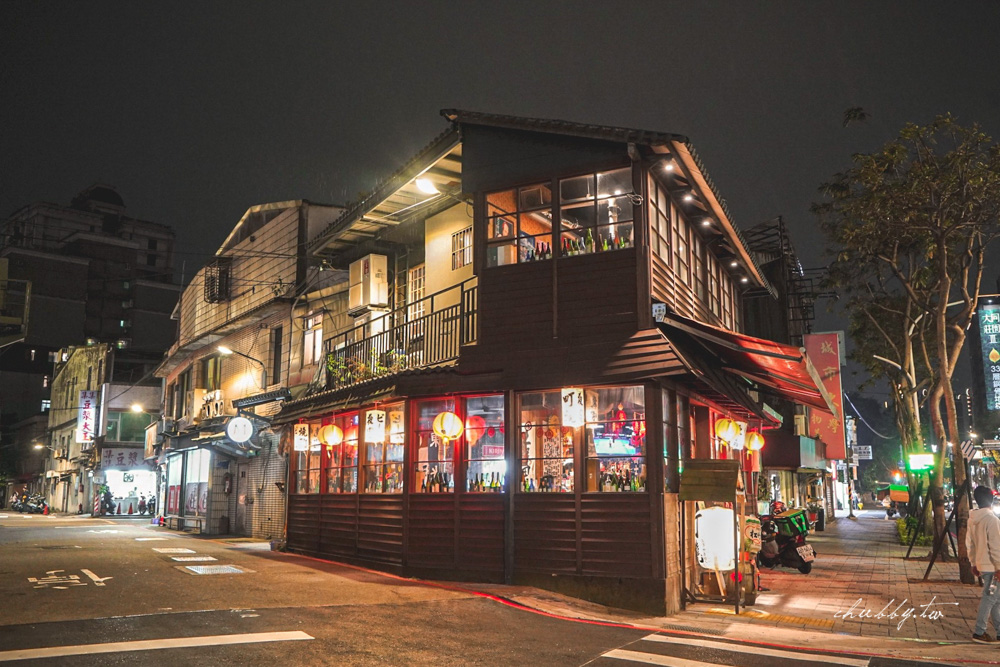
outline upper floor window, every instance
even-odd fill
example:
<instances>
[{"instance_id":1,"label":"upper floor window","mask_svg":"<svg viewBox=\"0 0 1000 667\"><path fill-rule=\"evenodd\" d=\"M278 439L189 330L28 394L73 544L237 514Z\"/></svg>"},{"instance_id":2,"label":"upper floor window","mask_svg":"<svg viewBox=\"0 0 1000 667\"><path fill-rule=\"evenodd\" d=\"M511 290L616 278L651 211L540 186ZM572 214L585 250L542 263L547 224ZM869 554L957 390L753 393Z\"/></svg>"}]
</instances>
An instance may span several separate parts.
<instances>
[{"instance_id":1,"label":"upper floor window","mask_svg":"<svg viewBox=\"0 0 1000 667\"><path fill-rule=\"evenodd\" d=\"M689 247L689 233L690 229L685 219L679 215L675 215L672 219L672 235L674 254L674 259L673 266L675 274L683 284L691 286Z\"/></svg>"},{"instance_id":2,"label":"upper floor window","mask_svg":"<svg viewBox=\"0 0 1000 667\"><path fill-rule=\"evenodd\" d=\"M673 212L673 205L668 194L650 177L648 183L650 238L652 252L656 255L667 260L669 265L670 251L671 224L670 219Z\"/></svg>"},{"instance_id":3,"label":"upper floor window","mask_svg":"<svg viewBox=\"0 0 1000 667\"><path fill-rule=\"evenodd\" d=\"M218 356L213 356L202 360L202 366L203 388L210 391L213 391L221 388L222 380L222 357Z\"/></svg>"},{"instance_id":4,"label":"upper floor window","mask_svg":"<svg viewBox=\"0 0 1000 667\"><path fill-rule=\"evenodd\" d=\"M308 366L318 363L322 357L323 332L322 327L322 314L306 317L305 322L303 341L302 366Z\"/></svg>"},{"instance_id":5,"label":"upper floor window","mask_svg":"<svg viewBox=\"0 0 1000 667\"><path fill-rule=\"evenodd\" d=\"M487 212L487 251L486 266L490 267L548 259L552 257L552 197L551 186L548 182L489 194L486 198Z\"/></svg>"},{"instance_id":6,"label":"upper floor window","mask_svg":"<svg viewBox=\"0 0 1000 667\"><path fill-rule=\"evenodd\" d=\"M456 270L472 264L472 226L467 228L452 234L451 254L452 260L452 270Z\"/></svg>"},{"instance_id":7,"label":"upper floor window","mask_svg":"<svg viewBox=\"0 0 1000 667\"><path fill-rule=\"evenodd\" d=\"M228 301L230 297L231 279L231 257L216 257L204 268L204 300L209 303Z\"/></svg>"},{"instance_id":8,"label":"upper floor window","mask_svg":"<svg viewBox=\"0 0 1000 667\"><path fill-rule=\"evenodd\" d=\"M559 183L560 203L561 241L562 254L571 256L632 247L634 239L632 222L634 216L633 205L630 196L633 192L631 167L617 170L564 179Z\"/></svg>"}]
</instances>

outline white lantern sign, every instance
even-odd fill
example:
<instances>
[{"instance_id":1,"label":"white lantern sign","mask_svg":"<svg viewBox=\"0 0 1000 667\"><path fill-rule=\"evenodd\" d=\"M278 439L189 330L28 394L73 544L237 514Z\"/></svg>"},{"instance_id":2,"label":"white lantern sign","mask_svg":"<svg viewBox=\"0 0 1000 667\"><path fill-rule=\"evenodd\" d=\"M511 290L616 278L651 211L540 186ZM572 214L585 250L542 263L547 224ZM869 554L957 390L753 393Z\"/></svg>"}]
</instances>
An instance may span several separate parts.
<instances>
[{"instance_id":1,"label":"white lantern sign","mask_svg":"<svg viewBox=\"0 0 1000 667\"><path fill-rule=\"evenodd\" d=\"M696 554L698 563L703 569L722 571L734 570L735 566L736 531L734 523L734 511L728 508L720 507L712 507L697 511L695 518L695 532Z\"/></svg>"},{"instance_id":2,"label":"white lantern sign","mask_svg":"<svg viewBox=\"0 0 1000 667\"><path fill-rule=\"evenodd\" d=\"M294 451L299 452L304 452L309 451L309 424L295 424L293 432L293 441Z\"/></svg>"},{"instance_id":3,"label":"white lantern sign","mask_svg":"<svg viewBox=\"0 0 1000 667\"><path fill-rule=\"evenodd\" d=\"M384 443L386 436L386 412L383 410L366 410L364 437L366 443Z\"/></svg>"},{"instance_id":4,"label":"white lantern sign","mask_svg":"<svg viewBox=\"0 0 1000 667\"><path fill-rule=\"evenodd\" d=\"M566 427L579 427L583 426L585 422L584 393L582 388L564 388L562 391L562 425Z\"/></svg>"}]
</instances>

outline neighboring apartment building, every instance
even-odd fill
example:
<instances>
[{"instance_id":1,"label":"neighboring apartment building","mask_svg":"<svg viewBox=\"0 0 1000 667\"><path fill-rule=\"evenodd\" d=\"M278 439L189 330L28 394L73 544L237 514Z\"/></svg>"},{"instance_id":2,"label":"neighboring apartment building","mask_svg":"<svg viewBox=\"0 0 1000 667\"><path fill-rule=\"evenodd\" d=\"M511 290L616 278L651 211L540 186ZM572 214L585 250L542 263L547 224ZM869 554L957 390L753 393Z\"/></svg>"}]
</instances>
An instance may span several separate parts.
<instances>
[{"instance_id":1,"label":"neighboring apartment building","mask_svg":"<svg viewBox=\"0 0 1000 667\"><path fill-rule=\"evenodd\" d=\"M95 501L103 494L102 487L107 486L121 514L138 514L140 498L150 499L156 492L155 465L144 460L145 428L158 417L162 396L161 382L151 377L139 383L128 378L123 381L116 370L117 351L114 346L105 343L86 346L72 346L58 350L52 373L52 405L48 412L47 437L41 442L46 462L43 491L53 512L95 513Z\"/></svg>"},{"instance_id":2,"label":"neighboring apartment building","mask_svg":"<svg viewBox=\"0 0 1000 667\"><path fill-rule=\"evenodd\" d=\"M322 232L309 246L310 254L348 275L326 300L321 320L327 371L303 396L287 400L273 422L291 459L287 545L293 551L428 577L518 582L563 590L595 601L661 613L678 609L681 599L704 583L693 556L693 504L679 501L680 471L698 460L735 457L713 425L728 416L758 429L776 422L762 398L771 394L820 407L828 406L797 348L746 338L742 331L741 293L752 288L774 293L686 138L666 133L446 110L451 127Z\"/></svg>"},{"instance_id":3,"label":"neighboring apartment building","mask_svg":"<svg viewBox=\"0 0 1000 667\"><path fill-rule=\"evenodd\" d=\"M102 342L117 348L116 373L120 377L141 378L152 361L157 364L174 337L176 328L169 315L176 304L180 288L173 283L174 233L170 227L129 216L122 197L114 187L97 184L79 193L68 206L39 202L24 206L0 224L0 260L10 281L31 281L32 295L26 332L0 354L0 442L13 445L23 458L32 456L27 443L15 441L13 425L47 410L50 394L54 354L62 348Z\"/></svg>"},{"instance_id":4,"label":"neighboring apartment building","mask_svg":"<svg viewBox=\"0 0 1000 667\"><path fill-rule=\"evenodd\" d=\"M164 416L151 440L149 456L156 456L164 476L160 511L170 528L217 534L232 534L279 539L284 529L286 463L278 449L278 440L269 427L269 418L289 394L303 391L322 365L321 335L306 308L309 291L322 295L327 282L339 280L334 272L323 271L318 261L311 267L303 250L308 240L340 214L340 208L303 201L290 201L250 207L209 263L198 271L184 290L177 311L179 334L155 374L165 381Z\"/></svg>"}]
</instances>

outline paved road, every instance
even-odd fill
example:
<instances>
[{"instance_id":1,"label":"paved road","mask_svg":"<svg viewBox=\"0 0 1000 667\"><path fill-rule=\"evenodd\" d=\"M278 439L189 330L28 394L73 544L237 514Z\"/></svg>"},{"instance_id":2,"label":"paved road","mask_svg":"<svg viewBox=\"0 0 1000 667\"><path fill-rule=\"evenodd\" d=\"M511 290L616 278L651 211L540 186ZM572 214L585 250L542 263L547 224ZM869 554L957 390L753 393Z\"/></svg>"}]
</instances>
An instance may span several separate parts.
<instances>
[{"instance_id":1,"label":"paved road","mask_svg":"<svg viewBox=\"0 0 1000 667\"><path fill-rule=\"evenodd\" d=\"M868 659L777 651L714 639L695 640L637 629L584 624L530 613L463 591L431 586L363 570L270 551L261 543L226 543L169 532L140 521L0 514L0 663L50 665L450 665L707 665L869 665ZM906 664L872 661L873 666Z\"/></svg>"}]
</instances>

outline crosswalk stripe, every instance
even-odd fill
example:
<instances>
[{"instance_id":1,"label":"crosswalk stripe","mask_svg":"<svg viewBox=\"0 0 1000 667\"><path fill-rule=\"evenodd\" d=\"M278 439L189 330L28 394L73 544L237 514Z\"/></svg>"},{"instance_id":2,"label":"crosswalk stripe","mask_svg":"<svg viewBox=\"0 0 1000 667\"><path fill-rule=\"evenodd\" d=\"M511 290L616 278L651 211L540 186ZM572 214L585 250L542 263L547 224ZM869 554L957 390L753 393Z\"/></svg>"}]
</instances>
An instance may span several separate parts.
<instances>
[{"instance_id":1,"label":"crosswalk stripe","mask_svg":"<svg viewBox=\"0 0 1000 667\"><path fill-rule=\"evenodd\" d=\"M653 634L643 638L643 641L647 641L718 649L732 651L751 653L757 656L768 656L794 660L828 663L856 667L868 667L870 660L866 658L852 658L839 656L796 652L755 646L745 646L738 644L690 638L685 638Z\"/></svg>"},{"instance_id":2,"label":"crosswalk stripe","mask_svg":"<svg viewBox=\"0 0 1000 667\"><path fill-rule=\"evenodd\" d=\"M612 658L668 667L696 667L717 666L717 663L712 663L697 661L674 657L620 649L616 649L603 654L601 657Z\"/></svg>"},{"instance_id":3,"label":"crosswalk stripe","mask_svg":"<svg viewBox=\"0 0 1000 667\"><path fill-rule=\"evenodd\" d=\"M0 662L68 656L178 648L185 648L281 641L310 640L315 638L299 630L298 631L272 632L178 638L64 646L30 649L9 650L0 652Z\"/></svg>"}]
</instances>

